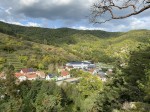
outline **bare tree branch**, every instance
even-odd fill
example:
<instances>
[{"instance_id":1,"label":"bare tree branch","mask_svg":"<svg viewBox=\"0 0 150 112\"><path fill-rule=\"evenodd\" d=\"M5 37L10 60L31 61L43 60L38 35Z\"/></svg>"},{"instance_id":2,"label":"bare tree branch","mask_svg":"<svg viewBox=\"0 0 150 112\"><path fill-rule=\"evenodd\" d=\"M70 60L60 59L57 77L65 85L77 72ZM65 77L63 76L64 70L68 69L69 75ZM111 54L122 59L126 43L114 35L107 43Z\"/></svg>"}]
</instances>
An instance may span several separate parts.
<instances>
[{"instance_id":1,"label":"bare tree branch","mask_svg":"<svg viewBox=\"0 0 150 112\"><path fill-rule=\"evenodd\" d=\"M150 0L100 0L100 2L94 4L92 8L92 10L90 21L94 23L104 23L113 19L123 19L131 16L136 15L150 8ZM128 10L128 13L124 13L125 11L127 12ZM119 15L118 13L119 11ZM121 12L121 16L120 14ZM104 16L106 17L103 17Z\"/></svg>"}]
</instances>

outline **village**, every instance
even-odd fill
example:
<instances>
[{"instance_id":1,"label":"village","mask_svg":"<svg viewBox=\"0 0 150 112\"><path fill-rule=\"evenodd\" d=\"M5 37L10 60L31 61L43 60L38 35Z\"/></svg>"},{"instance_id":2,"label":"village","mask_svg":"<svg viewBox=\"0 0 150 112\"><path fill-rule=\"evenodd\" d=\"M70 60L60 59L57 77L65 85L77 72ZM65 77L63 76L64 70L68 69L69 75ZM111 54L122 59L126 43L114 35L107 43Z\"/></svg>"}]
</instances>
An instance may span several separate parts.
<instances>
[{"instance_id":1,"label":"village","mask_svg":"<svg viewBox=\"0 0 150 112\"><path fill-rule=\"evenodd\" d=\"M70 74L70 71L74 69L83 71L84 72L91 73L89 74L97 76L100 80L102 80L104 83L107 79L108 75L109 75L113 73L112 66L105 66L104 64L100 63L95 63L97 64L92 63L89 61L82 61L76 62L78 61L72 61L74 62L69 62L64 65L66 66L62 66L58 68L58 74L54 74L50 73L46 74L45 72L40 70L36 70L32 68L24 68L20 70L21 71L15 73L14 75L17 79L20 82L28 80L45 80L49 81L52 80L56 81L59 86L63 81L69 82L71 83L76 82L81 78L79 77L73 77L73 74ZM0 75L1 80L2 79L6 79L5 73L3 71ZM104 71L101 69L103 68L107 69Z\"/></svg>"}]
</instances>

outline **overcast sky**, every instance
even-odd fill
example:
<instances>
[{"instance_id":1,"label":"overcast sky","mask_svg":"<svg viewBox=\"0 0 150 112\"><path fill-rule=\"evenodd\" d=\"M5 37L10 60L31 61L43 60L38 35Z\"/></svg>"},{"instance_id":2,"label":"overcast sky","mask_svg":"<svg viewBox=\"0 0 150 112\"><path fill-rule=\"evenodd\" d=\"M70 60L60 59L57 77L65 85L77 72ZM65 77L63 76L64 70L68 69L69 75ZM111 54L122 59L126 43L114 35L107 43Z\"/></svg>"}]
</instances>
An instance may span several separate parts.
<instances>
[{"instance_id":1,"label":"overcast sky","mask_svg":"<svg viewBox=\"0 0 150 112\"><path fill-rule=\"evenodd\" d=\"M89 18L88 17L90 13L90 9L94 1L95 0L0 0L0 21L2 21L15 24L27 26L35 26L53 28L67 27L71 28L80 29L95 29L109 31L127 31L135 29L150 29L150 10L148 10L136 16L133 16L129 18L121 20L116 20L110 21L104 24L96 24L96 25L89 22Z\"/></svg>"}]
</instances>

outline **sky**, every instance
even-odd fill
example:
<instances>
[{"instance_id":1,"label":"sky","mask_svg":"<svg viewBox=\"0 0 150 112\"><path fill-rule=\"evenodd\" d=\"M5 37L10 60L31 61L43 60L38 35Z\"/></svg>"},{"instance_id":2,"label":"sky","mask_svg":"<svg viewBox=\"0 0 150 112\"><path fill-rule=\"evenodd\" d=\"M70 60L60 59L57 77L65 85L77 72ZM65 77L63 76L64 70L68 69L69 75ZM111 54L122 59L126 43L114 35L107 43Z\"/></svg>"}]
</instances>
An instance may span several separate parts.
<instances>
[{"instance_id":1,"label":"sky","mask_svg":"<svg viewBox=\"0 0 150 112\"><path fill-rule=\"evenodd\" d=\"M150 9L149 9L138 15L134 16L121 20L113 20L103 24L94 24L89 22L89 16L91 12L91 8L93 4L96 1L92 0L0 0L0 21L6 22L8 23L26 26L44 27L47 28L60 28L65 27L84 30L103 30L112 32L121 31L126 31L138 29L150 29Z\"/></svg>"}]
</instances>

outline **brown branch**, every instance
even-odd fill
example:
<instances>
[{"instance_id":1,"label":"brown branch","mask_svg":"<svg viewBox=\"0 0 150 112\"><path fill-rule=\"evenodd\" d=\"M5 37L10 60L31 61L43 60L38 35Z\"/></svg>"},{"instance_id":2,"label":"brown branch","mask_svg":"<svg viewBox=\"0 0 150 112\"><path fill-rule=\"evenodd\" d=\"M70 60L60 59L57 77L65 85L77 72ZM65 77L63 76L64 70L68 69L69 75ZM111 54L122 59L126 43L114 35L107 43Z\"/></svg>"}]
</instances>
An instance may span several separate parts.
<instances>
[{"instance_id":1,"label":"brown branch","mask_svg":"<svg viewBox=\"0 0 150 112\"><path fill-rule=\"evenodd\" d=\"M132 0L124 1L124 3L123 4L119 6L120 5L115 4L114 0L102 0L100 3L96 4L93 5L94 10L92 12L92 14L91 14L93 18L92 17L92 22L97 23L104 23L113 19L123 19L131 16L136 15L150 8L150 0L142 0L144 1L136 0ZM129 14L123 15L124 16L120 16L114 15L116 14L112 11L116 8L119 10L123 10L122 11L129 8L131 7L133 10L134 11ZM110 18L105 20L101 22L98 22L96 21L99 16L99 19L102 15L106 15L107 13L108 11L111 16ZM142 4L139 3L143 2L142 3ZM139 9L140 8L142 9Z\"/></svg>"},{"instance_id":2,"label":"brown branch","mask_svg":"<svg viewBox=\"0 0 150 112\"><path fill-rule=\"evenodd\" d=\"M135 13L136 11L136 6L131 4L131 5L121 7L114 4L109 6L115 7L121 10L124 9L128 9L126 8L132 7Z\"/></svg>"},{"instance_id":3,"label":"brown branch","mask_svg":"<svg viewBox=\"0 0 150 112\"><path fill-rule=\"evenodd\" d=\"M115 17L113 14L112 19L121 19L126 18L131 16L136 15L150 8L150 5L147 6L136 12L134 12L130 14L123 16L121 16Z\"/></svg>"}]
</instances>

